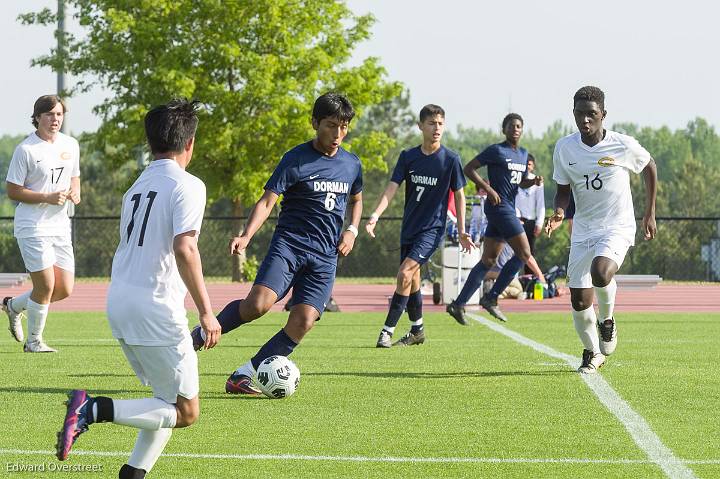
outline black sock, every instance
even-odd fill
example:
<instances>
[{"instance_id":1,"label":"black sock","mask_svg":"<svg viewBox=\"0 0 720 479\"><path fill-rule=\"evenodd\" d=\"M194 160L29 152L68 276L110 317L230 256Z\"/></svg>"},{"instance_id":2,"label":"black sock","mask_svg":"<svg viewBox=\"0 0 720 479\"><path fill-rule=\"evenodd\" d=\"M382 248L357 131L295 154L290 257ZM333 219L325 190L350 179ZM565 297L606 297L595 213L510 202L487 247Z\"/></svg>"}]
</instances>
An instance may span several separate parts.
<instances>
[{"instance_id":1,"label":"black sock","mask_svg":"<svg viewBox=\"0 0 720 479\"><path fill-rule=\"evenodd\" d=\"M235 329L245 323L240 316L239 309L240 302L244 300L234 300L227 304L221 312L217 315L217 319L221 326L221 334L225 334Z\"/></svg>"},{"instance_id":2,"label":"black sock","mask_svg":"<svg viewBox=\"0 0 720 479\"><path fill-rule=\"evenodd\" d=\"M97 405L97 415L94 419L94 422L100 423L105 422L112 422L114 419L114 405L112 399L107 397L98 396L93 399Z\"/></svg>"},{"instance_id":3,"label":"black sock","mask_svg":"<svg viewBox=\"0 0 720 479\"><path fill-rule=\"evenodd\" d=\"M407 309L410 321L415 322L422 319L422 295L420 289L410 294L407 304ZM419 325L413 325L411 328L411 332L415 334L423 329L423 325L421 324Z\"/></svg>"},{"instance_id":4,"label":"black sock","mask_svg":"<svg viewBox=\"0 0 720 479\"><path fill-rule=\"evenodd\" d=\"M258 352L251 360L254 369L256 370L262 361L267 358L274 355L285 356L289 356L298 344L294 341L285 333L284 329L282 329L277 333L267 342L261 348Z\"/></svg>"},{"instance_id":5,"label":"black sock","mask_svg":"<svg viewBox=\"0 0 720 479\"><path fill-rule=\"evenodd\" d=\"M119 472L119 479L144 479L147 472L143 469L138 469L131 466L125 463L121 468Z\"/></svg>"},{"instance_id":6,"label":"black sock","mask_svg":"<svg viewBox=\"0 0 720 479\"><path fill-rule=\"evenodd\" d=\"M384 325L389 328L393 328L396 326L408 303L409 296L404 296L394 293L390 305Z\"/></svg>"}]
</instances>

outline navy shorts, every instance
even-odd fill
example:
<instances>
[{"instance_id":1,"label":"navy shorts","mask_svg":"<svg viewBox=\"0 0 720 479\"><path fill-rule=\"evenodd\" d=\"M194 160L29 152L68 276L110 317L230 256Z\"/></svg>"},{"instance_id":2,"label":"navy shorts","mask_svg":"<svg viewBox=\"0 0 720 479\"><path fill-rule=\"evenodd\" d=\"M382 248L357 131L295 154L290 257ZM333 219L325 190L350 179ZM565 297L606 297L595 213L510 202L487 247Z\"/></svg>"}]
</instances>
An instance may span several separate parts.
<instances>
[{"instance_id":1,"label":"navy shorts","mask_svg":"<svg viewBox=\"0 0 720 479\"><path fill-rule=\"evenodd\" d=\"M307 304L314 307L321 315L331 295L336 273L337 258L329 259L294 247L275 236L272 240L268 251L258 270L254 284L266 286L274 291L278 297L277 301L282 300L292 287L293 293L290 301L290 305Z\"/></svg>"},{"instance_id":2,"label":"navy shorts","mask_svg":"<svg viewBox=\"0 0 720 479\"><path fill-rule=\"evenodd\" d=\"M415 237L411 243L401 244L401 254L400 260L401 262L408 258L412 259L421 265L425 264L430 258L440 244L444 237L444 229L433 229L421 233Z\"/></svg>"},{"instance_id":3,"label":"navy shorts","mask_svg":"<svg viewBox=\"0 0 720 479\"><path fill-rule=\"evenodd\" d=\"M488 214L486 215L488 222L484 236L489 238L506 240L514 237L520 234L524 234L524 228L518 217L513 212L507 211L509 212L499 212Z\"/></svg>"}]
</instances>

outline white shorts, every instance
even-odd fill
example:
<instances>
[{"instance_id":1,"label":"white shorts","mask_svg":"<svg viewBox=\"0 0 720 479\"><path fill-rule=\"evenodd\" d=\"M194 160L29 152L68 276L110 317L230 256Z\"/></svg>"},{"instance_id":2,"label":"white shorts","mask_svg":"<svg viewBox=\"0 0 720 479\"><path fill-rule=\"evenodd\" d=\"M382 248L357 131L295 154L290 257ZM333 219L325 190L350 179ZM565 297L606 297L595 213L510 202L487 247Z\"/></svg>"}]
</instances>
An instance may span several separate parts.
<instances>
[{"instance_id":1,"label":"white shorts","mask_svg":"<svg viewBox=\"0 0 720 479\"><path fill-rule=\"evenodd\" d=\"M633 244L624 237L617 234L610 233L604 236L600 236L586 240L572 243L570 249L567 274L568 280L567 285L571 288L592 288L593 286L590 272L592 263L594 258L599 256L606 257L614 261L620 269L629 248Z\"/></svg>"},{"instance_id":2,"label":"white shorts","mask_svg":"<svg viewBox=\"0 0 720 479\"><path fill-rule=\"evenodd\" d=\"M123 339L118 339L124 353L136 375L143 385L151 386L154 396L172 404L177 403L177 397L181 396L187 399L192 399L199 395L199 379L197 355L192 346L192 342L189 337L177 345L171 346L152 346L128 345Z\"/></svg>"},{"instance_id":3,"label":"white shorts","mask_svg":"<svg viewBox=\"0 0 720 479\"><path fill-rule=\"evenodd\" d=\"M17 238L18 245L26 268L29 272L38 272L49 268L55 265L64 270L75 273L74 255L71 240L69 236L41 236L35 237Z\"/></svg>"}]
</instances>

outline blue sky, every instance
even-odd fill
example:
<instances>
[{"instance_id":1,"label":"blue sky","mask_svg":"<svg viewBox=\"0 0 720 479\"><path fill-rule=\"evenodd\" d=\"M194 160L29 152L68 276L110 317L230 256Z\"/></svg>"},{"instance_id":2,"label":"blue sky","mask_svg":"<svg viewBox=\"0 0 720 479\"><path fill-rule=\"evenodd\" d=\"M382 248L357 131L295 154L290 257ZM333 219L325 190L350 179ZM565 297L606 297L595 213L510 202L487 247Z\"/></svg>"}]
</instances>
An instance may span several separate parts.
<instances>
[{"instance_id":1,"label":"blue sky","mask_svg":"<svg viewBox=\"0 0 720 479\"><path fill-rule=\"evenodd\" d=\"M715 24L720 12L717 3L697 0L673 1L655 0L577 2L570 0L517 0L513 2L456 0L348 0L348 4L357 14L372 13L377 18L372 39L358 47L354 61L370 56L380 57L390 79L402 81L410 89L413 108L417 111L424 103L436 103L446 107L448 126L499 128L500 119L511 109L525 116L527 130L540 133L557 119L571 124L571 99L575 89L590 83L605 89L609 122L632 122L647 126L681 128L698 115L705 118L717 128L720 123L720 91L715 85L720 74L716 50L720 42L720 31ZM27 0L20 2L0 2L0 37L4 73L0 78L0 87L4 94L4 113L0 118L0 135L30 132L29 114L37 96L55 91L55 75L48 69L30 68L30 59L49 51L54 41L51 28L23 27L14 20L19 12L57 6L54 0ZM69 126L72 132L94 130L99 122L90 111L103 97L99 90L70 100Z\"/></svg>"}]
</instances>

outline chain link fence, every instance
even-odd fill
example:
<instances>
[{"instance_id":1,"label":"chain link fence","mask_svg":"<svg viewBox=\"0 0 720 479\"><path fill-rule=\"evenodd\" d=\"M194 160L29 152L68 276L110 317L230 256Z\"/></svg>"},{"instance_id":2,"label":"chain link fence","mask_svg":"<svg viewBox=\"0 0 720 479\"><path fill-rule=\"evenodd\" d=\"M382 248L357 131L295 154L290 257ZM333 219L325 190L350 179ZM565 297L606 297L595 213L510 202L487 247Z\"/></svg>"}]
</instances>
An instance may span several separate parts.
<instances>
[{"instance_id":1,"label":"chain link fence","mask_svg":"<svg viewBox=\"0 0 720 479\"><path fill-rule=\"evenodd\" d=\"M620 271L624 274L657 274L667 280L720 281L720 218L657 218L658 236L652 241L637 240L635 247L631 248ZM376 228L376 238L372 238L364 232L364 219L353 252L347 257L339 259L338 277L394 277L397 273L400 250L399 242L401 217L389 217L380 219ZM119 217L73 217L72 222L77 277L109 277L114 253L119 237ZM228 253L228 242L244 222L245 218L205 217L199 244L206 276L232 277L232 260ZM24 272L24 265L13 234L12 217L0 217L0 272ZM567 234L560 233L550 238L540 237L537 242L535 256L544 271L554 265L566 265L569 248ZM247 250L248 258L262 261L273 233L276 219L270 218L256 234ZM433 264L440 265L440 250L430 259Z\"/></svg>"}]
</instances>

